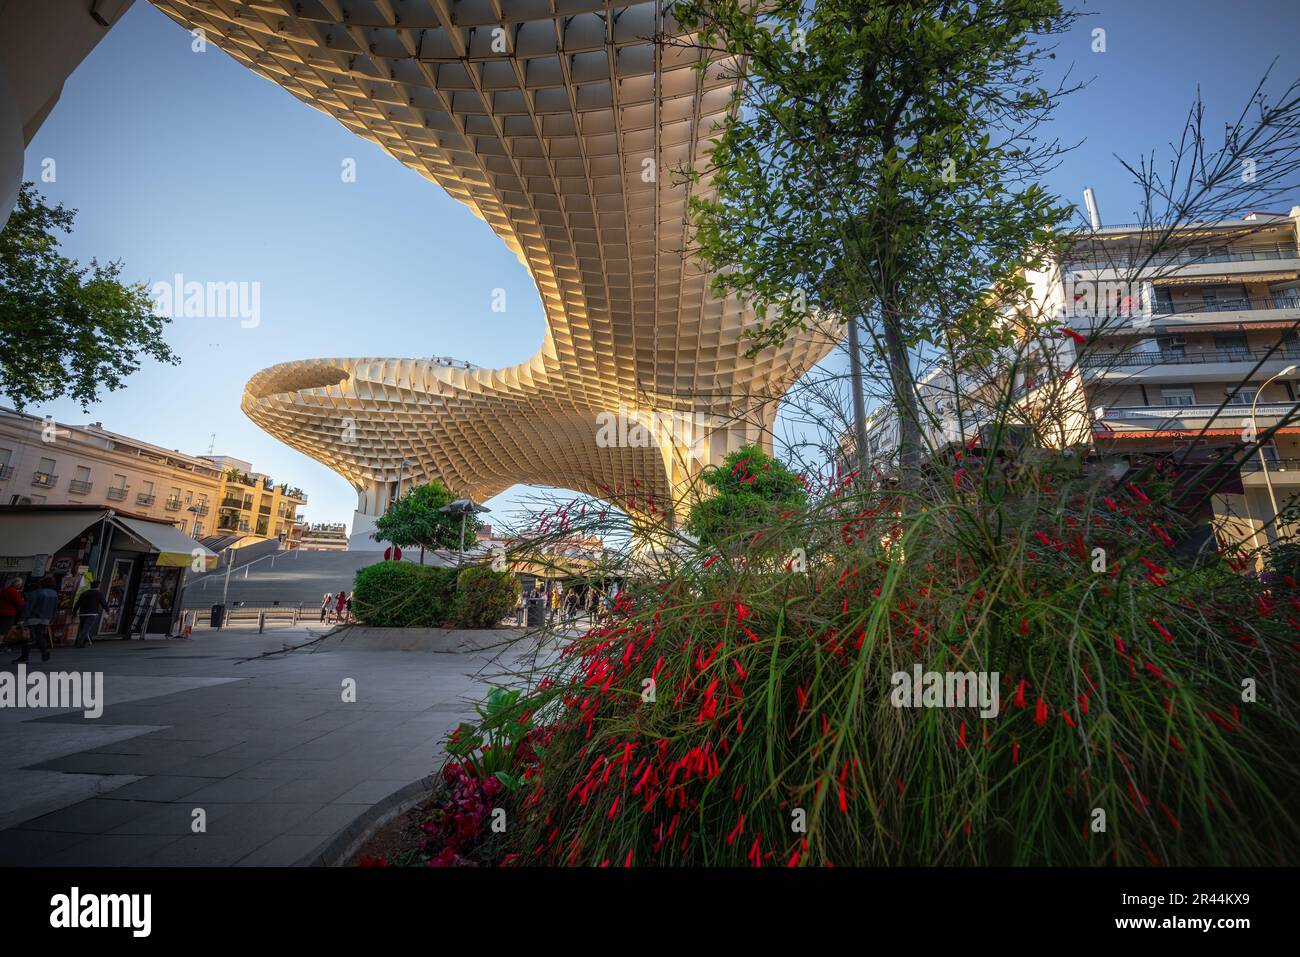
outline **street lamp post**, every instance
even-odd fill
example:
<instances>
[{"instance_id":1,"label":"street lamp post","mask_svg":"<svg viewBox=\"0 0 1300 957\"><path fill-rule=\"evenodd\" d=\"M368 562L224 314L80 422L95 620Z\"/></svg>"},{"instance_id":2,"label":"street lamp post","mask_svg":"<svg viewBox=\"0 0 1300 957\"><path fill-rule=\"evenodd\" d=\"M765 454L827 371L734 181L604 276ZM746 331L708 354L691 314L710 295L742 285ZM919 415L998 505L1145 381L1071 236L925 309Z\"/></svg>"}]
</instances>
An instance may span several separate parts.
<instances>
[{"instance_id":1,"label":"street lamp post","mask_svg":"<svg viewBox=\"0 0 1300 957\"><path fill-rule=\"evenodd\" d=\"M461 518L457 568L461 567L463 563L464 539L466 520L469 515L476 513L486 513L492 511L485 506L480 505L467 498L463 498L454 501L440 508L439 512L451 514L459 514Z\"/></svg>"},{"instance_id":2,"label":"street lamp post","mask_svg":"<svg viewBox=\"0 0 1300 957\"><path fill-rule=\"evenodd\" d=\"M1273 517L1272 521L1273 531L1267 537L1275 541L1277 533L1277 525L1279 517L1275 495L1261 443L1257 448L1268 494ZM1259 396L1269 384L1277 378L1294 373L1297 367L1293 364L1284 368L1265 381L1256 392L1251 405L1251 435L1257 438L1258 432L1256 422L1256 408Z\"/></svg>"},{"instance_id":3,"label":"street lamp post","mask_svg":"<svg viewBox=\"0 0 1300 957\"><path fill-rule=\"evenodd\" d=\"M415 464L403 458L399 464L398 471L398 477L396 495L393 501L400 499L404 472L404 468ZM390 509L394 502L389 502Z\"/></svg>"}]
</instances>

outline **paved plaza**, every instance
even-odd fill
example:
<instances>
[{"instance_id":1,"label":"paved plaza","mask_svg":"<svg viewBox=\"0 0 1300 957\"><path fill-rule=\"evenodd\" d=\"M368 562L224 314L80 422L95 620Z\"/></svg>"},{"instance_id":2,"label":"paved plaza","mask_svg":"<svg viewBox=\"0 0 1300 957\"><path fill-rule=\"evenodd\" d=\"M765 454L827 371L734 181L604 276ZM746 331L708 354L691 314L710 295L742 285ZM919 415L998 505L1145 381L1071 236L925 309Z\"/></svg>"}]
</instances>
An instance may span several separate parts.
<instances>
[{"instance_id":1,"label":"paved plaza","mask_svg":"<svg viewBox=\"0 0 1300 957\"><path fill-rule=\"evenodd\" d=\"M87 649L58 648L46 666L34 655L28 669L104 672L103 716L89 720L78 710L0 708L0 864L69 866L286 865L319 863L356 835L358 818L372 819L417 791L441 762L441 743L510 660L492 645L506 633L440 633L433 641L341 635L285 654L255 657L316 638L309 630L198 630L192 639L104 642ZM206 832L193 832L196 808L206 817ZM346 679L355 681L355 703L343 700Z\"/></svg>"}]
</instances>

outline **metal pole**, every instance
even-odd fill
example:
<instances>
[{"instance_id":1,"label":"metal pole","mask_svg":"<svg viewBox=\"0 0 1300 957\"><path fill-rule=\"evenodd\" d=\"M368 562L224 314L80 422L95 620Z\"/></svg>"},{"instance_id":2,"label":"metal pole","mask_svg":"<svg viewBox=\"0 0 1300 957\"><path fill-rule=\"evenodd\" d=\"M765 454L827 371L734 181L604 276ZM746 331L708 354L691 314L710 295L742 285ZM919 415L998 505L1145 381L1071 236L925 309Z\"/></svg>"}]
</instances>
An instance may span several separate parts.
<instances>
[{"instance_id":1,"label":"metal pole","mask_svg":"<svg viewBox=\"0 0 1300 957\"><path fill-rule=\"evenodd\" d=\"M464 536L467 513L463 511L460 532L458 555L458 568L463 564Z\"/></svg>"},{"instance_id":2,"label":"metal pole","mask_svg":"<svg viewBox=\"0 0 1300 957\"><path fill-rule=\"evenodd\" d=\"M1261 442L1257 447L1273 516L1272 521L1265 525L1266 536L1271 545L1275 544L1278 530L1278 509ZM1265 381L1256 392L1252 400L1251 411L1251 428L1252 434L1258 442L1258 431L1256 421L1256 410L1258 399L1266 387L1279 377L1294 371L1295 366L1289 366L1275 374Z\"/></svg>"},{"instance_id":3,"label":"metal pole","mask_svg":"<svg viewBox=\"0 0 1300 957\"><path fill-rule=\"evenodd\" d=\"M229 581L231 569L233 565L234 554L233 550L227 550L227 566L224 579L222 601L223 607L227 602Z\"/></svg>"}]
</instances>

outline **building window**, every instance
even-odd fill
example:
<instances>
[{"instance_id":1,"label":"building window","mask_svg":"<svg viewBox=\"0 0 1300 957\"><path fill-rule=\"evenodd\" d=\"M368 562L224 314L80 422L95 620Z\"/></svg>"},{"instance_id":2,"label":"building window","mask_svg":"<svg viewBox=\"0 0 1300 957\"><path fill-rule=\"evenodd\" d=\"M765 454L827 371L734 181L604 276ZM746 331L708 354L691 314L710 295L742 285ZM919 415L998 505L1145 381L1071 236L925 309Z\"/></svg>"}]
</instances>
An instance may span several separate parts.
<instances>
[{"instance_id":1,"label":"building window","mask_svg":"<svg viewBox=\"0 0 1300 957\"><path fill-rule=\"evenodd\" d=\"M1192 406L1195 402L1194 388L1190 387L1162 387L1161 392L1164 406Z\"/></svg>"},{"instance_id":2,"label":"building window","mask_svg":"<svg viewBox=\"0 0 1300 957\"><path fill-rule=\"evenodd\" d=\"M1230 361L1244 359L1249 356L1249 348L1246 333L1215 333L1214 338L1215 348L1219 357Z\"/></svg>"},{"instance_id":3,"label":"building window","mask_svg":"<svg viewBox=\"0 0 1300 957\"><path fill-rule=\"evenodd\" d=\"M76 494L84 494L90 491L92 487L92 480L90 467L85 466L77 466L72 480L69 484L69 492Z\"/></svg>"},{"instance_id":4,"label":"building window","mask_svg":"<svg viewBox=\"0 0 1300 957\"><path fill-rule=\"evenodd\" d=\"M1259 391L1258 387L1241 387L1232 392L1229 398L1230 404L1251 406L1254 402Z\"/></svg>"},{"instance_id":5,"label":"building window","mask_svg":"<svg viewBox=\"0 0 1300 957\"><path fill-rule=\"evenodd\" d=\"M57 480L55 460L50 458L41 458L37 469L33 476L33 485L49 488L54 486Z\"/></svg>"},{"instance_id":6,"label":"building window","mask_svg":"<svg viewBox=\"0 0 1300 957\"><path fill-rule=\"evenodd\" d=\"M1181 357L1185 356L1185 338L1181 336L1165 336L1157 338L1157 342L1160 352L1167 357Z\"/></svg>"}]
</instances>

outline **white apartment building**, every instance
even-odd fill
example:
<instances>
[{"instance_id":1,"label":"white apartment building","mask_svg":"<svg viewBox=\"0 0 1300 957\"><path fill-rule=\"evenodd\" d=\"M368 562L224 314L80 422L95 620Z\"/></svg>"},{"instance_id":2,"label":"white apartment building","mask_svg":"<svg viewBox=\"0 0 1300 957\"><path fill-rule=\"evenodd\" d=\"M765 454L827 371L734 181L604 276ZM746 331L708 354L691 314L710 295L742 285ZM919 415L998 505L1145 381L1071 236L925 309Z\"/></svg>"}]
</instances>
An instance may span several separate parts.
<instances>
[{"instance_id":1,"label":"white apartment building","mask_svg":"<svg viewBox=\"0 0 1300 957\"><path fill-rule=\"evenodd\" d=\"M1235 220L1183 226L1158 243L1140 226L1098 227L1077 243L1061 264L1027 276L1035 292L1030 318L1048 329L1048 337L1027 344L1014 375L967 370L931 372L918 387L926 411L928 440L936 446L973 437L1007 388L1021 409L1042 402L1057 411L1058 434L1038 438L1048 445L1090 444L1102 452L1136 453L1239 445L1295 414L1300 374L1300 206L1287 213L1252 213ZM1300 497L1300 422L1287 421L1255 453L1241 458L1244 494L1216 495L1216 514L1258 545L1295 534L1294 526L1275 527L1274 516ZM898 443L895 411L886 407L873 417L868 435L872 461L888 463ZM1067 329L1089 340L1086 347L1077 344ZM964 416L959 425L955 410L959 399Z\"/></svg>"},{"instance_id":2,"label":"white apartment building","mask_svg":"<svg viewBox=\"0 0 1300 957\"><path fill-rule=\"evenodd\" d=\"M105 430L99 422L82 427L0 408L0 502L7 504L74 504L103 505L128 513L166 520L195 539L215 531L214 513L222 485L222 472L209 461L174 450L169 450Z\"/></svg>"}]
</instances>

